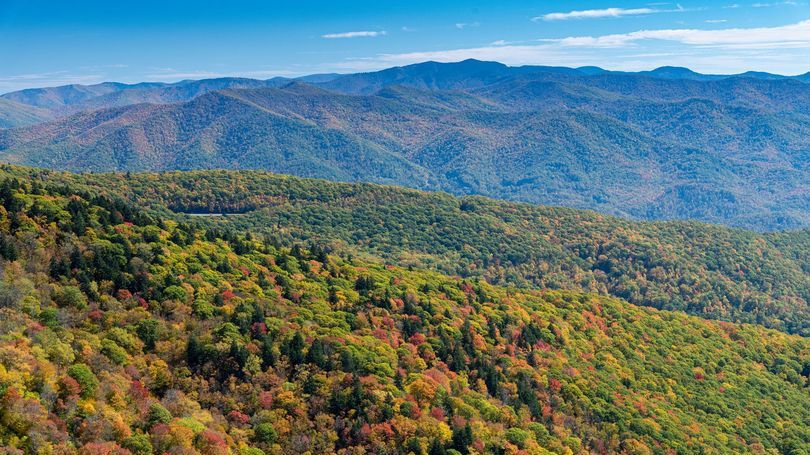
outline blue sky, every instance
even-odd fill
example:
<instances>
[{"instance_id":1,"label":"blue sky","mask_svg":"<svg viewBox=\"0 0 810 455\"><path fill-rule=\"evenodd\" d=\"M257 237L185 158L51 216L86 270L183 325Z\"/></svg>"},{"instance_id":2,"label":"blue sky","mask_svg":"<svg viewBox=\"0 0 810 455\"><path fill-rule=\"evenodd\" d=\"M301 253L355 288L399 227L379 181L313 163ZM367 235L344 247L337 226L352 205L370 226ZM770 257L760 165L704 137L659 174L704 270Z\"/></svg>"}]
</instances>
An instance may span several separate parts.
<instances>
[{"instance_id":1,"label":"blue sky","mask_svg":"<svg viewBox=\"0 0 810 455\"><path fill-rule=\"evenodd\" d=\"M258 78L328 72L351 72L373 70L427 60L454 61L470 58L500 61L511 65L532 64L571 66L596 65L615 70L643 70L665 65L685 66L708 73L735 73L753 69L793 75L810 71L810 5L807 0L785 1L753 0L659 2L591 1L385 1L241 1L213 2L178 0L112 1L70 1L0 0L0 93L23 88L73 83L164 81L236 75Z\"/></svg>"}]
</instances>

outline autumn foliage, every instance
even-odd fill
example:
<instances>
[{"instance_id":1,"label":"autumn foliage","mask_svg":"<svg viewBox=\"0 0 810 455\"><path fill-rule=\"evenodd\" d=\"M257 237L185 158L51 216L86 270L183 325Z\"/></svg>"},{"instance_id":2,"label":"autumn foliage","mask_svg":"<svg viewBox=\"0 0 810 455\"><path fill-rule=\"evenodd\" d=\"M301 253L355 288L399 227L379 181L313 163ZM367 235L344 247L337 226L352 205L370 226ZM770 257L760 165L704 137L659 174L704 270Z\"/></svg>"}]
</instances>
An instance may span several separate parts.
<instances>
[{"instance_id":1,"label":"autumn foliage","mask_svg":"<svg viewBox=\"0 0 810 455\"><path fill-rule=\"evenodd\" d=\"M148 215L120 200L90 195L71 187L8 179L0 181L0 235L3 239L0 288L0 450L4 453L154 454L412 453L416 454L741 453L800 453L808 448L810 344L807 339L750 325L710 322L679 313L637 307L615 298L572 292L522 290L331 254L316 245L285 244L222 230L197 228Z\"/></svg>"}]
</instances>

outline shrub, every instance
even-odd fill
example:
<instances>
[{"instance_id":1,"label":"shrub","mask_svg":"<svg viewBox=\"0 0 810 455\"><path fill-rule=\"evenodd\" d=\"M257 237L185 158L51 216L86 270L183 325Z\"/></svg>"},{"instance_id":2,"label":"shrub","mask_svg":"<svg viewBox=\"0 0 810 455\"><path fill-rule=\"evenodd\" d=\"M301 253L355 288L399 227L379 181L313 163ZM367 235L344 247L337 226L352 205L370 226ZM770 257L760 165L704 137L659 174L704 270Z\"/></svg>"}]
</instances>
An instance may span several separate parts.
<instances>
[{"instance_id":1,"label":"shrub","mask_svg":"<svg viewBox=\"0 0 810 455\"><path fill-rule=\"evenodd\" d=\"M188 417L178 419L177 424L185 427L191 430L196 434L203 432L207 428L203 424L193 418Z\"/></svg>"},{"instance_id":2,"label":"shrub","mask_svg":"<svg viewBox=\"0 0 810 455\"><path fill-rule=\"evenodd\" d=\"M550 434L548 430L543 424L537 422L533 422L528 425L528 429L533 432L536 440L540 443L545 443L548 438L549 438Z\"/></svg>"},{"instance_id":3,"label":"shrub","mask_svg":"<svg viewBox=\"0 0 810 455\"><path fill-rule=\"evenodd\" d=\"M79 449L79 455L127 455L129 452L115 443L107 441L109 442L91 442L86 444Z\"/></svg>"},{"instance_id":4,"label":"shrub","mask_svg":"<svg viewBox=\"0 0 810 455\"><path fill-rule=\"evenodd\" d=\"M158 339L158 321L151 319L147 319L139 322L135 332L143 342L145 350L153 350Z\"/></svg>"},{"instance_id":5,"label":"shrub","mask_svg":"<svg viewBox=\"0 0 810 455\"><path fill-rule=\"evenodd\" d=\"M179 286L173 285L165 288L163 292L163 297L168 300L175 300L183 302L186 300L187 295L186 290Z\"/></svg>"},{"instance_id":6,"label":"shrub","mask_svg":"<svg viewBox=\"0 0 810 455\"><path fill-rule=\"evenodd\" d=\"M125 349L129 353L135 355L140 353L142 343L137 337L130 332L119 327L112 327L107 334L107 338L114 341L117 345Z\"/></svg>"},{"instance_id":7,"label":"shrub","mask_svg":"<svg viewBox=\"0 0 810 455\"><path fill-rule=\"evenodd\" d=\"M122 446L130 451L134 455L152 455L153 451L151 443L147 435L141 434L133 435L127 438L122 442Z\"/></svg>"},{"instance_id":8,"label":"shrub","mask_svg":"<svg viewBox=\"0 0 810 455\"><path fill-rule=\"evenodd\" d=\"M81 396L84 398L88 398L93 396L98 385L98 380L90 368L84 364L75 364L68 368L67 374L79 384L81 391Z\"/></svg>"},{"instance_id":9,"label":"shrub","mask_svg":"<svg viewBox=\"0 0 810 455\"><path fill-rule=\"evenodd\" d=\"M72 396L81 394L81 387L76 380L69 376L64 376L66 377L61 378L58 385L59 387L59 394L62 398L66 398Z\"/></svg>"},{"instance_id":10,"label":"shrub","mask_svg":"<svg viewBox=\"0 0 810 455\"><path fill-rule=\"evenodd\" d=\"M78 287L72 286L65 286L53 293L53 299L59 306L66 307L70 307L80 309L86 308L87 304L87 300L85 296Z\"/></svg>"},{"instance_id":11,"label":"shrub","mask_svg":"<svg viewBox=\"0 0 810 455\"><path fill-rule=\"evenodd\" d=\"M159 403L152 403L149 408L147 416L147 423L150 428L155 425L160 423L167 424L173 419L172 414L163 406Z\"/></svg>"},{"instance_id":12,"label":"shrub","mask_svg":"<svg viewBox=\"0 0 810 455\"><path fill-rule=\"evenodd\" d=\"M257 425L254 429L254 439L258 442L269 444L276 442L278 435L276 430L271 423L262 423Z\"/></svg>"},{"instance_id":13,"label":"shrub","mask_svg":"<svg viewBox=\"0 0 810 455\"><path fill-rule=\"evenodd\" d=\"M239 455L265 455L264 451L258 448L250 447L245 447L241 449L240 448Z\"/></svg>"},{"instance_id":14,"label":"shrub","mask_svg":"<svg viewBox=\"0 0 810 455\"><path fill-rule=\"evenodd\" d=\"M126 350L119 346L113 341L109 339L103 339L102 342L101 352L110 359L110 360L119 365L123 365L126 361L128 356Z\"/></svg>"},{"instance_id":15,"label":"shrub","mask_svg":"<svg viewBox=\"0 0 810 455\"><path fill-rule=\"evenodd\" d=\"M203 299L196 299L192 304L192 311L194 315L201 319L207 319L213 316L215 312L215 308L212 304L207 301Z\"/></svg>"},{"instance_id":16,"label":"shrub","mask_svg":"<svg viewBox=\"0 0 810 455\"><path fill-rule=\"evenodd\" d=\"M506 431L505 435L507 440L511 443L517 446L521 449L525 448L526 441L530 439L531 435L528 431L517 428L511 428Z\"/></svg>"}]
</instances>

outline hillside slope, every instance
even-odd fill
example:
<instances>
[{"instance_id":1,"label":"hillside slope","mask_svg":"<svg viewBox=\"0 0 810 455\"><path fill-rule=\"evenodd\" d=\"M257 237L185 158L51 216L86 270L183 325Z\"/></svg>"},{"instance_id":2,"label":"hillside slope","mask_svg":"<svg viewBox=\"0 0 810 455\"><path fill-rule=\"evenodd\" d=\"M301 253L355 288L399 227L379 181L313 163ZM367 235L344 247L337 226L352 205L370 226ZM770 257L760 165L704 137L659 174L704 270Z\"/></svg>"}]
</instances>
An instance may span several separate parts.
<instances>
[{"instance_id":1,"label":"hillside slope","mask_svg":"<svg viewBox=\"0 0 810 455\"><path fill-rule=\"evenodd\" d=\"M263 243L250 238L158 220L118 200L87 195L76 187L6 179L0 181L0 315L0 450L9 453L190 453L259 455L273 453L414 453L422 454L668 452L761 453L767 451L798 453L808 450L810 341L752 326L708 322L678 313L641 309L615 299L575 293L522 291L327 255L320 251Z\"/></svg>"},{"instance_id":2,"label":"hillside slope","mask_svg":"<svg viewBox=\"0 0 810 455\"><path fill-rule=\"evenodd\" d=\"M624 73L552 67L509 67L498 63L471 60L449 64L429 62L370 73L263 81L229 78L161 84L107 84L36 89L4 95L4 102L28 102L47 109L58 119L0 132L0 161L78 171L225 169L258 169L345 181L366 181L520 201L583 208L635 219L691 219L761 230L774 230L810 227L810 145L810 85L796 79L749 74L725 77L698 77L681 69L666 68L648 73ZM35 122L26 116L12 120L16 125Z\"/></svg>"},{"instance_id":3,"label":"hillside slope","mask_svg":"<svg viewBox=\"0 0 810 455\"><path fill-rule=\"evenodd\" d=\"M46 167L61 167L72 170L148 170L218 168L269 169L279 172L341 180L369 180L404 184L405 180L422 187L430 186L430 173L404 158L353 134L335 129L324 129L288 116L280 115L257 103L246 102L225 92L205 94L187 103L172 105L155 105L145 104L77 114L67 119L0 133L0 143L20 143L6 149L6 159Z\"/></svg>"},{"instance_id":4,"label":"hillside slope","mask_svg":"<svg viewBox=\"0 0 810 455\"><path fill-rule=\"evenodd\" d=\"M805 232L764 234L697 223L672 222L652 223L631 222L586 211L496 201L478 197L457 198L444 194L428 193L374 185L335 183L255 172L179 172L156 174L104 174L80 176L21 168L9 168L5 171L29 180L80 185L89 191L123 197L164 216L266 235L286 241L309 241L335 248L345 254L368 255L386 262L438 270L463 277L483 278L492 283L528 287L581 290L617 296L638 305L685 311L706 318L755 323L810 337L810 237ZM189 217L183 213L232 214L227 216Z\"/></svg>"},{"instance_id":5,"label":"hillside slope","mask_svg":"<svg viewBox=\"0 0 810 455\"><path fill-rule=\"evenodd\" d=\"M17 127L31 125L43 122L52 119L51 113L46 110L41 109L12 101L0 98L0 129Z\"/></svg>"},{"instance_id":6,"label":"hillside slope","mask_svg":"<svg viewBox=\"0 0 810 455\"><path fill-rule=\"evenodd\" d=\"M806 137L810 136L810 118L804 113L810 88L801 82L757 80L677 81L686 85L679 91L666 85L672 81L638 76L583 77L554 73L520 75L466 92L422 91L412 87L388 86L373 95L343 95L297 81L282 87L216 91L179 104L131 106L81 113L47 123L0 132L0 159L6 162L81 171L201 169L205 168L258 169L337 180L368 181L545 204L563 205L639 219L692 219L767 230L810 226L809 173Z\"/></svg>"}]
</instances>

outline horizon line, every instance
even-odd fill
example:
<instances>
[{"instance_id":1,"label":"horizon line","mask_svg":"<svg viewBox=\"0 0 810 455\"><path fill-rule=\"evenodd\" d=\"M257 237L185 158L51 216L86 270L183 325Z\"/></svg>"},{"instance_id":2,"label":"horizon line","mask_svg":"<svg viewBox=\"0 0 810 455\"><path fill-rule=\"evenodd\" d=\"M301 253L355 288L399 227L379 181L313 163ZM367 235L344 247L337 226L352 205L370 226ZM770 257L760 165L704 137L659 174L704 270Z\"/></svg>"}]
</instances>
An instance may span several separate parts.
<instances>
[{"instance_id":1,"label":"horizon line","mask_svg":"<svg viewBox=\"0 0 810 455\"><path fill-rule=\"evenodd\" d=\"M445 61L430 60L404 65L396 65L369 71L343 72L303 72L297 75L278 75L267 78L249 77L251 71L217 74L211 74L210 77L192 78L187 77L167 80L142 80L135 82L124 82L113 80L103 80L99 82L33 86L5 92L0 92L0 96L23 91L76 86L81 87L89 87L106 84L116 84L130 86L145 84L158 84L171 85L221 79L244 79L264 82L279 79L294 81L304 78L323 75L334 75L338 77L362 74L370 74L398 68L404 68L427 64L434 64L449 65L467 62L494 63L510 68L524 68L529 67L567 69L572 70L595 69L610 74L640 75L644 76L659 70L667 68L685 70L696 75L721 78L740 77L750 74L758 74L774 76L778 78L793 79L810 74L810 70L801 73L790 75L754 70L750 70L739 73L703 73L684 66L666 65L658 66L650 69L634 71L618 70L611 70L598 65L567 66L535 64L511 65L494 60L481 60L473 58L468 58L463 60ZM593 76L598 74L591 74L583 73L582 76Z\"/></svg>"}]
</instances>

